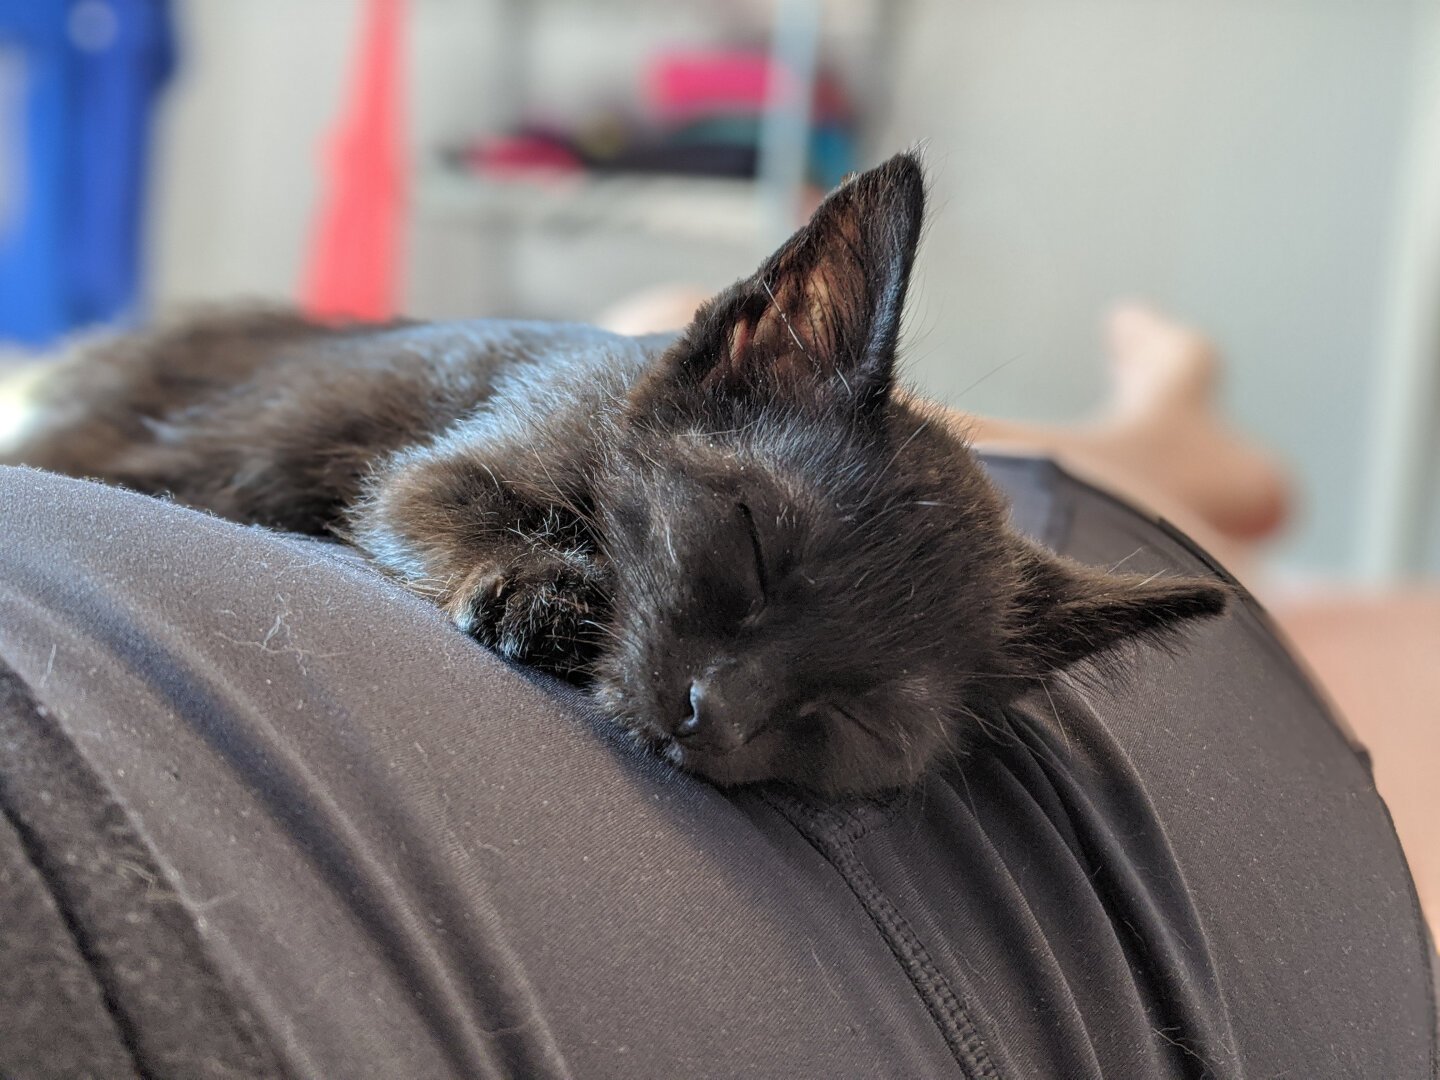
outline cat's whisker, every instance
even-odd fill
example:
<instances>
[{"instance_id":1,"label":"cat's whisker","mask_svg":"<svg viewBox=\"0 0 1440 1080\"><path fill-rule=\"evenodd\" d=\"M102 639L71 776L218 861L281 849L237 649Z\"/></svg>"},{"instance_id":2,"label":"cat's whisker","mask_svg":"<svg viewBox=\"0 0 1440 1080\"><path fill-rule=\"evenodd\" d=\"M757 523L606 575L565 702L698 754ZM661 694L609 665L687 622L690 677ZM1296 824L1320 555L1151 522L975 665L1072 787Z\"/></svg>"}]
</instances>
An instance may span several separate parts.
<instances>
[{"instance_id":1,"label":"cat's whisker","mask_svg":"<svg viewBox=\"0 0 1440 1080\"><path fill-rule=\"evenodd\" d=\"M1142 552L1146 549L1146 545L1140 545L1133 551L1119 560L1119 561L1110 566L1108 572L1113 573L1131 559Z\"/></svg>"},{"instance_id":2,"label":"cat's whisker","mask_svg":"<svg viewBox=\"0 0 1440 1080\"><path fill-rule=\"evenodd\" d=\"M928 428L931 422L931 418L927 416L921 422L914 432L896 449L889 460L880 468L864 498L868 501L881 484L889 478L889 471L897 463L904 452L924 430Z\"/></svg>"},{"instance_id":3,"label":"cat's whisker","mask_svg":"<svg viewBox=\"0 0 1440 1080\"><path fill-rule=\"evenodd\" d=\"M1019 745L1019 740L1015 733L1007 728L987 719L975 710L967 706L961 706L958 712L975 723L988 738L1000 745L1008 743L1012 745Z\"/></svg>"},{"instance_id":4,"label":"cat's whisker","mask_svg":"<svg viewBox=\"0 0 1440 1080\"><path fill-rule=\"evenodd\" d=\"M1020 352L992 368L979 378L959 391L951 400L962 398L992 377L1026 356L1025 352Z\"/></svg>"},{"instance_id":5,"label":"cat's whisker","mask_svg":"<svg viewBox=\"0 0 1440 1080\"><path fill-rule=\"evenodd\" d=\"M1053 719L1062 739L1068 757L1074 751L1071 745L1068 731L1055 704L1050 688L1048 680L1042 680L1041 685L1050 708Z\"/></svg>"}]
</instances>

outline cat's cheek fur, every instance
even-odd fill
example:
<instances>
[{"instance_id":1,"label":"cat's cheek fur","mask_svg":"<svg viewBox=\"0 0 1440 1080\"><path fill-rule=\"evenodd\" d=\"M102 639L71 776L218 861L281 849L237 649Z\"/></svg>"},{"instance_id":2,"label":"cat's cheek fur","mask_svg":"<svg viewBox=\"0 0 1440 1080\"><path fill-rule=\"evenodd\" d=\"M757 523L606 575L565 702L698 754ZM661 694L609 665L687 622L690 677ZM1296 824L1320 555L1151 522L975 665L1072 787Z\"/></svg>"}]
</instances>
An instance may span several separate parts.
<instances>
[{"instance_id":1,"label":"cat's cheek fur","mask_svg":"<svg viewBox=\"0 0 1440 1080\"><path fill-rule=\"evenodd\" d=\"M947 710L941 697L951 688L935 675L911 674L875 693L866 705L871 711L865 724L834 718L823 724L799 724L780 717L725 753L675 740L669 725L656 719L656 710L626 671L634 668L603 661L595 692L598 702L628 728L640 744L652 750L669 763L718 786L729 788L775 780L794 783L823 796L860 795L911 787L933 765L980 739L979 721Z\"/></svg>"},{"instance_id":2,"label":"cat's cheek fur","mask_svg":"<svg viewBox=\"0 0 1440 1080\"><path fill-rule=\"evenodd\" d=\"M839 719L827 726L822 739L792 739L792 757L788 766L807 786L827 795L851 795L911 787L935 763L952 755L966 740L965 733L970 720L947 709L942 698L948 681L916 673L904 676L872 694L869 703L854 703L851 707L871 710L863 726L852 719Z\"/></svg>"}]
</instances>

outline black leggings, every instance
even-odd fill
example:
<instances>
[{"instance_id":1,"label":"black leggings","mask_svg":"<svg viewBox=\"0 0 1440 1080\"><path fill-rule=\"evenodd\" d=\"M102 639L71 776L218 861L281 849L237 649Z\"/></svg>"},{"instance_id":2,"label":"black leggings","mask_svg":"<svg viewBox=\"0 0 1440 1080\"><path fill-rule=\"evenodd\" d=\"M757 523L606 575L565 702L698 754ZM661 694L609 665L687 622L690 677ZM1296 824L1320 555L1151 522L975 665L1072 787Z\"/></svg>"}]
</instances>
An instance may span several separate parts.
<instances>
[{"instance_id":1,"label":"black leggings","mask_svg":"<svg viewBox=\"0 0 1440 1080\"><path fill-rule=\"evenodd\" d=\"M1127 676L1056 679L1004 715L983 747L909 794L828 804L779 787L723 793L644 756L569 688L501 662L343 549L225 522L95 485L10 468L0 473L0 1068L4 1077L677 1077L880 1078L1429 1077L1436 1071L1432 957L1401 851L1366 766L1250 602L1174 655L1135 652ZM1018 525L1074 558L1136 570L1206 572L1206 559L1172 531L1036 462L999 459L990 468L1015 499Z\"/></svg>"}]
</instances>

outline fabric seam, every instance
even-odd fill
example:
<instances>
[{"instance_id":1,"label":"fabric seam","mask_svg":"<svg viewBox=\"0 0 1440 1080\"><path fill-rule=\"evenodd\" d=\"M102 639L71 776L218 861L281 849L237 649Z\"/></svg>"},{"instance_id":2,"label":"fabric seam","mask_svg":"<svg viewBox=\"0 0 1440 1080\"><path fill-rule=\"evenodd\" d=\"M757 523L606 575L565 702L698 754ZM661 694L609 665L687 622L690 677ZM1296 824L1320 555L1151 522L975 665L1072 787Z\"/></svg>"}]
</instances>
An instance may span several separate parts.
<instances>
[{"instance_id":1,"label":"fabric seam","mask_svg":"<svg viewBox=\"0 0 1440 1080\"><path fill-rule=\"evenodd\" d=\"M792 796L769 794L764 796L832 866L857 898L921 999L962 1073L970 1080L1001 1080L1001 1076L965 1003L941 973L914 929L865 867L854 847L856 840L873 826L851 811L841 811L837 820Z\"/></svg>"}]
</instances>

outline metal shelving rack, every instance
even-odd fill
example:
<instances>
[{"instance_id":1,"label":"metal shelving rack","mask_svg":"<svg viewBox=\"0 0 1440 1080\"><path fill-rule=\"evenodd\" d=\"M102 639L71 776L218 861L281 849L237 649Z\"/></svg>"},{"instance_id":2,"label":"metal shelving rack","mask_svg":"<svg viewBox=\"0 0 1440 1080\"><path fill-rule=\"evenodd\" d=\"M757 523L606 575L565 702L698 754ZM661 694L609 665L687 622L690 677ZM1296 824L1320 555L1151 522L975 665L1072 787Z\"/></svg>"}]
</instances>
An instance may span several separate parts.
<instances>
[{"instance_id":1,"label":"metal shelving rack","mask_svg":"<svg viewBox=\"0 0 1440 1080\"><path fill-rule=\"evenodd\" d=\"M804 209L811 105L828 10L838 3L865 14L867 40L874 41L869 68L855 89L861 102L884 101L888 80L882 74L891 34L904 4L867 0L772 0L766 36L773 66L788 77L775 80L761 118L757 172L755 180L651 175L564 176L545 181L492 179L445 169L435 160L424 167L415 184L416 219L436 229L473 229L497 261L513 257L522 236L539 231L559 237L608 230L674 240L678 244L722 245L754 257L774 247L793 230ZM528 42L539 8L577 0L508 0L497 7L497 32L504 41ZM510 117L523 116L534 89L524 46L504 50L499 80L510 89ZM630 6L644 10L661 0L628 0ZM497 297L491 307L514 306L514 297ZM733 5L699 5L701 12L725 7L733 15Z\"/></svg>"}]
</instances>

